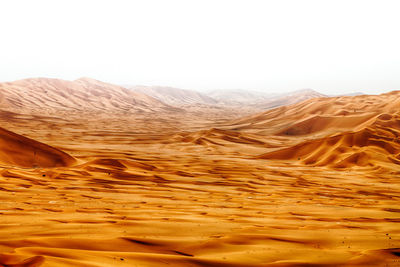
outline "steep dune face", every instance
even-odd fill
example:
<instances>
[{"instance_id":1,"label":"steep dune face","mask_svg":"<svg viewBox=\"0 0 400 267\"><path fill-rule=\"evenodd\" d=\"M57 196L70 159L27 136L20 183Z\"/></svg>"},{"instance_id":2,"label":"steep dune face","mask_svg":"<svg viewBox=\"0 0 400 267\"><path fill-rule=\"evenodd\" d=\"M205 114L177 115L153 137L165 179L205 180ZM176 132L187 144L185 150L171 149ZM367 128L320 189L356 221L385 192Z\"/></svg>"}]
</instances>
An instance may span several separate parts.
<instances>
[{"instance_id":1,"label":"steep dune face","mask_svg":"<svg viewBox=\"0 0 400 267\"><path fill-rule=\"evenodd\" d=\"M4 83L0 83L0 108L6 109L12 111L35 113L52 113L62 111L102 111L115 112L142 111L167 110L172 108L158 100L143 94L118 86L87 78L83 78L73 81L67 81L58 79L36 78Z\"/></svg>"},{"instance_id":2,"label":"steep dune face","mask_svg":"<svg viewBox=\"0 0 400 267\"><path fill-rule=\"evenodd\" d=\"M11 165L30 168L35 167L50 167L69 166L75 162L75 158L60 150L45 144L9 131L0 127L0 164L7 165Z\"/></svg>"}]
</instances>

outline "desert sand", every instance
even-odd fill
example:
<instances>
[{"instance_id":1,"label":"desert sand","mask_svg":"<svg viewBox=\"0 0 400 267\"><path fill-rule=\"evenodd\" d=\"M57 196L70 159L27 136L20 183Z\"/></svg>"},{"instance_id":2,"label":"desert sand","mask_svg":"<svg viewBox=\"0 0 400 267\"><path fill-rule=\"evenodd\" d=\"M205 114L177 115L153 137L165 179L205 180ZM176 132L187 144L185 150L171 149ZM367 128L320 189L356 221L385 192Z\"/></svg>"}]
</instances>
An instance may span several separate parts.
<instances>
[{"instance_id":1,"label":"desert sand","mask_svg":"<svg viewBox=\"0 0 400 267\"><path fill-rule=\"evenodd\" d=\"M183 110L163 103L153 98L88 79L82 79L72 82L41 79L1 84L0 141L0 266L286 266L400 266L400 92L371 96L356 96L317 98L251 115L232 114L229 109L200 107L197 112ZM70 89L68 94L57 93L60 87ZM38 87L44 92L47 98L32 89Z\"/></svg>"}]
</instances>

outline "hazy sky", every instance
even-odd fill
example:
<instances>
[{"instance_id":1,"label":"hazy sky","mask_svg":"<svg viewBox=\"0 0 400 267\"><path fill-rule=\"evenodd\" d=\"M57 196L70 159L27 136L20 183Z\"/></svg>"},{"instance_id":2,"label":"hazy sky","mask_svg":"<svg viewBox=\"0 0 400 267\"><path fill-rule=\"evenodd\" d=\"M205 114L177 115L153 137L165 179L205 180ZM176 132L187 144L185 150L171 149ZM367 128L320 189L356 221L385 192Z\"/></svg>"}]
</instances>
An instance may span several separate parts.
<instances>
[{"instance_id":1,"label":"hazy sky","mask_svg":"<svg viewBox=\"0 0 400 267\"><path fill-rule=\"evenodd\" d=\"M53 0L34 1L2 0L0 4L0 82L32 77L52 77L72 80L84 76L119 84L165 85L198 90L225 89L246 89L272 91L289 91L304 88L312 88L323 93L338 93L359 91L374 93L400 89L400 1L335 0L330 1L278 0L273 1L191 0L94 1L86 0L73 1Z\"/></svg>"}]
</instances>

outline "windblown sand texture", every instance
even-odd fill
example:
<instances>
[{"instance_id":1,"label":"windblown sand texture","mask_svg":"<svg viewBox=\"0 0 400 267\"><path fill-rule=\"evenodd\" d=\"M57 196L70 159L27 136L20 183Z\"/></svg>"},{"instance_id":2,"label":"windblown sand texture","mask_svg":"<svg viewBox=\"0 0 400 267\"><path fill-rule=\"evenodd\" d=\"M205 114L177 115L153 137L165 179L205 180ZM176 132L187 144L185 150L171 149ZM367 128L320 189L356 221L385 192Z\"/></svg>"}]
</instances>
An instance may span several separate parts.
<instances>
[{"instance_id":1,"label":"windblown sand texture","mask_svg":"<svg viewBox=\"0 0 400 267\"><path fill-rule=\"evenodd\" d=\"M49 79L33 79L1 84L0 131L0 266L198 266L400 266L400 92L371 96L315 98L248 116L232 118L223 106L217 111L213 108L207 113L204 105L198 112L182 110L145 95L128 91L124 88L87 79L72 82Z\"/></svg>"}]
</instances>

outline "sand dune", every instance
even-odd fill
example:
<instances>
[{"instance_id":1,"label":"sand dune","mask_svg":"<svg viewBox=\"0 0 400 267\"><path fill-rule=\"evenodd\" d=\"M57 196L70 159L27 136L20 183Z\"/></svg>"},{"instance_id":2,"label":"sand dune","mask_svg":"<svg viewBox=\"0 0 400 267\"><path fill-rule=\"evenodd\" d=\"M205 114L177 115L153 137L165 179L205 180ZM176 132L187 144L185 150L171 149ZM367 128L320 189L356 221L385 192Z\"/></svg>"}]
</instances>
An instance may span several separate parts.
<instances>
[{"instance_id":1,"label":"sand dune","mask_svg":"<svg viewBox=\"0 0 400 267\"><path fill-rule=\"evenodd\" d=\"M42 167L69 166L75 162L75 159L66 153L60 150L45 144L14 133L0 127L0 163L3 165L12 165L31 168Z\"/></svg>"},{"instance_id":2,"label":"sand dune","mask_svg":"<svg viewBox=\"0 0 400 267\"><path fill-rule=\"evenodd\" d=\"M287 129L296 128L296 124L303 128L312 127L320 128L324 126L324 130L331 126L334 132L337 127L347 129L354 127L363 127L362 124L368 120L383 114L395 114L398 110L400 106L400 91L393 92L380 95L345 96L337 97L314 98L292 105L280 107L233 121L230 124L232 128L239 130L249 131L267 135L284 132ZM303 131L307 134L307 129ZM311 130L311 133L315 130Z\"/></svg>"},{"instance_id":3,"label":"sand dune","mask_svg":"<svg viewBox=\"0 0 400 267\"><path fill-rule=\"evenodd\" d=\"M198 104L207 105L217 105L218 101L204 94L195 91L177 88L157 86L128 86L126 87L133 90L133 91L142 93L148 95L157 99L163 102L172 106L178 106L176 107L185 106Z\"/></svg>"},{"instance_id":4,"label":"sand dune","mask_svg":"<svg viewBox=\"0 0 400 267\"><path fill-rule=\"evenodd\" d=\"M81 112L85 111L98 112L141 112L162 110L167 111L173 108L156 99L141 93L130 90L123 87L102 82L88 78L83 78L73 81L69 81L57 79L39 78L3 83L0 84L0 108L11 111L20 112L31 114L56 114L62 112Z\"/></svg>"},{"instance_id":5,"label":"sand dune","mask_svg":"<svg viewBox=\"0 0 400 267\"><path fill-rule=\"evenodd\" d=\"M259 111L274 108L276 107L294 104L308 99L325 97L327 96L310 89L304 89L291 92L287 92L278 94L270 94L263 92L252 91L244 90L215 90L207 93L212 97L218 100L219 104L223 104L229 106L234 106L238 107L245 106L250 106Z\"/></svg>"},{"instance_id":6,"label":"sand dune","mask_svg":"<svg viewBox=\"0 0 400 267\"><path fill-rule=\"evenodd\" d=\"M338 117L340 116L326 116L316 115L306 119L299 122L294 123L288 127L279 130L276 134L279 135L288 135L292 136L305 135L310 135L322 132L325 134L328 132L349 131L352 130L362 129L369 125L373 123L377 116L370 114L365 115L349 116Z\"/></svg>"},{"instance_id":7,"label":"sand dune","mask_svg":"<svg viewBox=\"0 0 400 267\"><path fill-rule=\"evenodd\" d=\"M207 93L209 96L217 100L221 103L229 105L250 105L261 102L266 101L277 96L277 94L271 94L263 92L256 91L242 90L239 89L235 90L225 90L219 89L221 90L213 90Z\"/></svg>"},{"instance_id":8,"label":"sand dune","mask_svg":"<svg viewBox=\"0 0 400 267\"><path fill-rule=\"evenodd\" d=\"M400 251L399 209L400 193L399 173L400 159L400 141L399 92L375 96L318 98L234 120L224 112L170 112L169 108L150 98L141 102L122 102L134 110L121 117L121 109L114 110L111 103L119 95L126 100L125 91L118 87L111 94L107 85L86 79L70 83L71 95L56 97L51 90L44 102L57 112L47 115L0 111L0 124L12 132L0 128L0 266L56 267L61 266L93 267L116 266L363 266L398 266ZM59 81L22 81L29 84L6 91L2 107L22 104L36 108L39 101L33 93L49 87L60 88ZM67 108L56 106L63 102L68 108L82 106L78 100L81 93L89 96L88 108L97 110L96 116L83 112L68 116Z\"/></svg>"},{"instance_id":9,"label":"sand dune","mask_svg":"<svg viewBox=\"0 0 400 267\"><path fill-rule=\"evenodd\" d=\"M357 132L345 133L331 137L308 141L306 141L295 146L267 153L260 156L260 158L267 159L275 159L298 160L304 163L319 166L332 165L333 167L348 168L353 165L364 166L371 166L380 165L381 161L392 162L399 164L400 153L400 142L396 136L400 131L389 132L389 137L385 132L370 128L367 128Z\"/></svg>"},{"instance_id":10,"label":"sand dune","mask_svg":"<svg viewBox=\"0 0 400 267\"><path fill-rule=\"evenodd\" d=\"M0 83L0 109L10 112L43 116L43 115L58 116L62 118L74 116L78 118L82 116L89 119L95 116L109 119L110 115L118 117L141 116L158 116L157 113L162 112L161 121L170 118L174 118L178 115L197 116L201 119L210 119L214 122L216 117L225 121L229 119L241 117L246 114L251 114L261 109L251 106L233 107L222 105L215 100L203 94L188 90L165 87L131 87L127 88L89 78L82 78L72 81L44 78L33 78L10 82Z\"/></svg>"},{"instance_id":11,"label":"sand dune","mask_svg":"<svg viewBox=\"0 0 400 267\"><path fill-rule=\"evenodd\" d=\"M327 96L311 89L302 89L304 90L299 90L282 94L279 95L270 99L267 99L263 101L256 103L257 107L264 110L273 108L277 107L290 105L305 101L306 100L316 98L322 98Z\"/></svg>"},{"instance_id":12,"label":"sand dune","mask_svg":"<svg viewBox=\"0 0 400 267\"><path fill-rule=\"evenodd\" d=\"M374 166L379 165L383 162L399 163L400 149L398 138L400 134L400 117L397 109L393 110L393 106L400 105L400 102L388 103L388 107L369 100L371 105L367 106L365 114L360 114L354 115L350 113L340 116L332 116L314 115L298 122L291 123L289 127L282 127L274 134L289 137L300 137L300 140L306 140L296 145L263 154L259 158L268 159L275 159L296 160L308 165L319 166L330 166L343 168L347 168L355 165L360 166ZM323 99L314 102L306 103L302 103L297 106L292 106L295 110L299 109L304 111L304 106L308 107L307 114L313 114L316 107L320 107L321 102L327 102ZM391 93L380 96L380 102L391 98L399 93ZM354 98L362 102L369 98L376 99L376 96L362 96ZM332 113L328 106L322 113ZM376 108L374 113L370 112L371 106ZM344 106L348 106L341 102L340 105ZM384 113L386 112L392 112L392 114ZM334 103L338 103L335 98Z\"/></svg>"},{"instance_id":13,"label":"sand dune","mask_svg":"<svg viewBox=\"0 0 400 267\"><path fill-rule=\"evenodd\" d=\"M213 128L209 130L204 130L196 132L180 133L172 137L172 142L189 142L197 144L205 144L226 145L230 143L248 144L259 145L263 145L266 143L258 139L260 138L250 134L246 134L238 132Z\"/></svg>"}]
</instances>

